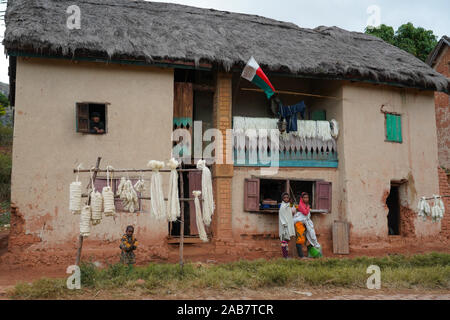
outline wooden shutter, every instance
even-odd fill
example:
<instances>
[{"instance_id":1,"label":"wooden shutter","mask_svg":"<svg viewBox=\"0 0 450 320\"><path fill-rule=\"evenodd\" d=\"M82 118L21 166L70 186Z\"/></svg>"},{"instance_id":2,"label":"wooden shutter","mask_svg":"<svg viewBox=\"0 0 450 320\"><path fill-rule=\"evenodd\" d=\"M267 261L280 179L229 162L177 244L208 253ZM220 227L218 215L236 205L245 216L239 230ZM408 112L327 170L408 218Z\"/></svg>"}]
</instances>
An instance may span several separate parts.
<instances>
[{"instance_id":1,"label":"wooden shutter","mask_svg":"<svg viewBox=\"0 0 450 320\"><path fill-rule=\"evenodd\" d=\"M89 133L90 132L89 123L89 104L85 103L77 103L76 106L76 124L77 132L85 133Z\"/></svg>"},{"instance_id":2,"label":"wooden shutter","mask_svg":"<svg viewBox=\"0 0 450 320\"><path fill-rule=\"evenodd\" d=\"M390 114L386 114L386 137L387 141L396 142L402 142L402 132L401 117L400 115Z\"/></svg>"},{"instance_id":3,"label":"wooden shutter","mask_svg":"<svg viewBox=\"0 0 450 320\"><path fill-rule=\"evenodd\" d=\"M332 194L332 183L330 182L318 181L316 183L316 190L315 194L316 198L316 204L317 210L327 210L329 214L330 212L331 214Z\"/></svg>"},{"instance_id":4,"label":"wooden shutter","mask_svg":"<svg viewBox=\"0 0 450 320\"><path fill-rule=\"evenodd\" d=\"M246 179L244 185L244 210L248 212L257 211L259 211L260 193L260 180L258 179Z\"/></svg>"},{"instance_id":5,"label":"wooden shutter","mask_svg":"<svg viewBox=\"0 0 450 320\"><path fill-rule=\"evenodd\" d=\"M202 172L189 172L188 176L189 190L189 197L187 198L192 198L194 197L192 193L194 191L201 191L202 189L202 181L201 183L202 176ZM195 236L199 234L197 226L195 205L194 201L189 201L189 218L190 234L191 236ZM202 205L202 200L201 203Z\"/></svg>"}]
</instances>

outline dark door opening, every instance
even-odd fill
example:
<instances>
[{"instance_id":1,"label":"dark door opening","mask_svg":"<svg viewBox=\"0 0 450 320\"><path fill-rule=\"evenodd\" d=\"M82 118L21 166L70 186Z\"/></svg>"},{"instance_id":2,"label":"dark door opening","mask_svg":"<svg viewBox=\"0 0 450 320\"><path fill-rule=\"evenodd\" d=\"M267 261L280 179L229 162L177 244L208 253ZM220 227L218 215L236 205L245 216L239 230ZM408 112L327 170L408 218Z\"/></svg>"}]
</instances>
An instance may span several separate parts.
<instances>
[{"instance_id":1,"label":"dark door opening","mask_svg":"<svg viewBox=\"0 0 450 320\"><path fill-rule=\"evenodd\" d=\"M391 190L389 195L386 201L387 206L389 210L388 217L388 235L400 235L400 211L399 190L398 186L391 185Z\"/></svg>"}]
</instances>

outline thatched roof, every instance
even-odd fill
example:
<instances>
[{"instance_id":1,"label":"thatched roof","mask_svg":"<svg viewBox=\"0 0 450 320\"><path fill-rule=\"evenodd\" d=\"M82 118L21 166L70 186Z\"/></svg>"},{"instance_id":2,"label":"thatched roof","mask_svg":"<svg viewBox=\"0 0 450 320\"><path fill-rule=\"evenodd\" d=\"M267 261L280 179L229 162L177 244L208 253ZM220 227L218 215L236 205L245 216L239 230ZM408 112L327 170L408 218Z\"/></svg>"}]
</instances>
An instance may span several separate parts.
<instances>
[{"instance_id":1,"label":"thatched roof","mask_svg":"<svg viewBox=\"0 0 450 320\"><path fill-rule=\"evenodd\" d=\"M436 60L439 56L442 50L446 47L450 47L450 37L447 36L443 36L431 53L429 55L426 61L426 63L433 67L435 66Z\"/></svg>"},{"instance_id":2,"label":"thatched roof","mask_svg":"<svg viewBox=\"0 0 450 320\"><path fill-rule=\"evenodd\" d=\"M4 44L8 52L32 52L66 56L71 58L91 54L112 59L132 59L150 61L171 59L195 62L209 62L229 70L233 67L243 67L252 54L265 70L319 78L365 81L448 92L450 88L449 80L412 55L377 38L360 33L346 31L336 27L301 28L294 24L274 20L258 16L219 11L172 4L125 0L9 0L6 18L6 30ZM70 30L66 28L67 8L75 3L81 8L81 30Z\"/></svg>"}]
</instances>

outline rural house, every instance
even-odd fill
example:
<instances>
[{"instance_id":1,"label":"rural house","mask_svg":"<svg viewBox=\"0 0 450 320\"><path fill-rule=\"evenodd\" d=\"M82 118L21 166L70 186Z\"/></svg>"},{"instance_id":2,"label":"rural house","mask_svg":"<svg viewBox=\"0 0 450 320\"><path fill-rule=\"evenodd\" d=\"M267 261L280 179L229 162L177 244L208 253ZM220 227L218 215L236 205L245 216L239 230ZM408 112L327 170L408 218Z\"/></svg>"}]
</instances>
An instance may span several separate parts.
<instances>
[{"instance_id":1,"label":"rural house","mask_svg":"<svg viewBox=\"0 0 450 320\"><path fill-rule=\"evenodd\" d=\"M437 129L438 139L439 162L441 167L450 170L450 99L449 95L444 92L436 92L435 96L436 106ZM446 77L450 77L450 38L444 35L435 48L430 54L426 62L437 71ZM449 182L450 184L450 177Z\"/></svg>"},{"instance_id":2,"label":"rural house","mask_svg":"<svg viewBox=\"0 0 450 320\"><path fill-rule=\"evenodd\" d=\"M435 92L449 93L449 80L412 55L375 37L334 27L301 28L294 24L252 15L224 12L172 4L119 0L76 0L80 12L80 28L68 28L69 8L75 2L63 0L15 0L8 3L4 44L10 60L11 92L15 113L12 184L12 211L9 247L11 254L1 258L24 262L31 260L44 263L73 262L79 231L79 217L69 213L69 184L76 179L73 170L82 162L87 170L101 156L103 169L107 164L117 168L143 168L149 160L168 160L172 155L172 133L175 128L186 128L191 131L217 128L224 132L251 123L261 129L275 117L265 95L241 76L244 66L253 55L287 105L304 101L307 107L304 120L338 122L340 135L325 142L313 136L305 143L280 143L280 167L275 176L261 175L262 161L212 164L215 210L207 244L199 242L192 205L187 208L185 256L189 258L232 259L280 256L277 209L269 204L278 201L283 191L308 191L312 196L314 225L325 255L345 252L348 239L351 253L366 254L373 250L426 250L430 248L447 248L450 234L449 202L443 222L423 221L417 217L416 209L420 197L450 192L441 188L445 173L439 169L434 96ZM119 240L127 224L135 225L140 247L137 257L140 262L156 259L176 260L178 252L179 225L153 220L149 203L143 200L137 213L119 212L115 219L105 218L100 225L94 227L83 248L85 257L117 260ZM98 113L105 125L105 134L90 134L89 120L93 112ZM186 196L199 188L200 175L193 173L184 175ZM226 149L225 156L249 151L236 147ZM105 177L99 177L97 188L105 185ZM82 176L85 187L90 177ZM200 129L194 124L202 120Z\"/></svg>"}]
</instances>

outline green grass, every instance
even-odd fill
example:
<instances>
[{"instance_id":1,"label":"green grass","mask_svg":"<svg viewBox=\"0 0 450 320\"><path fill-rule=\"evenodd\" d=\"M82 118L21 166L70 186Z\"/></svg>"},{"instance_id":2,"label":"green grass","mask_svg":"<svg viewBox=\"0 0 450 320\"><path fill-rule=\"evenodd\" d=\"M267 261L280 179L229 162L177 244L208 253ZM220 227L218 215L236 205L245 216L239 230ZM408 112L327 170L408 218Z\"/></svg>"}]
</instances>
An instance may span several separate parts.
<instances>
[{"instance_id":1,"label":"green grass","mask_svg":"<svg viewBox=\"0 0 450 320\"><path fill-rule=\"evenodd\" d=\"M381 269L382 288L397 289L408 289L412 288L427 289L450 289L450 254L438 253L410 256L396 255L387 257L375 258L361 257L353 259L325 259L304 261L298 260L271 260L241 261L230 263L214 265L206 265L186 264L182 273L178 264L150 264L144 267L136 267L131 270L126 266L118 264L102 269L96 268L92 263L86 263L81 266L82 282L82 291L77 293L66 289L63 280L57 279L42 279L31 284L18 284L10 294L14 298L31 299L64 297L69 294L82 294L88 290L142 289L144 293L151 294L164 290L181 291L191 288L198 289L254 289L280 287L336 288L365 289L368 276L365 272L370 265L378 265ZM137 279L142 279L142 283L138 284Z\"/></svg>"},{"instance_id":2,"label":"green grass","mask_svg":"<svg viewBox=\"0 0 450 320\"><path fill-rule=\"evenodd\" d=\"M0 228L4 225L10 224L10 203L7 201L2 201L4 202L0 202Z\"/></svg>"}]
</instances>

